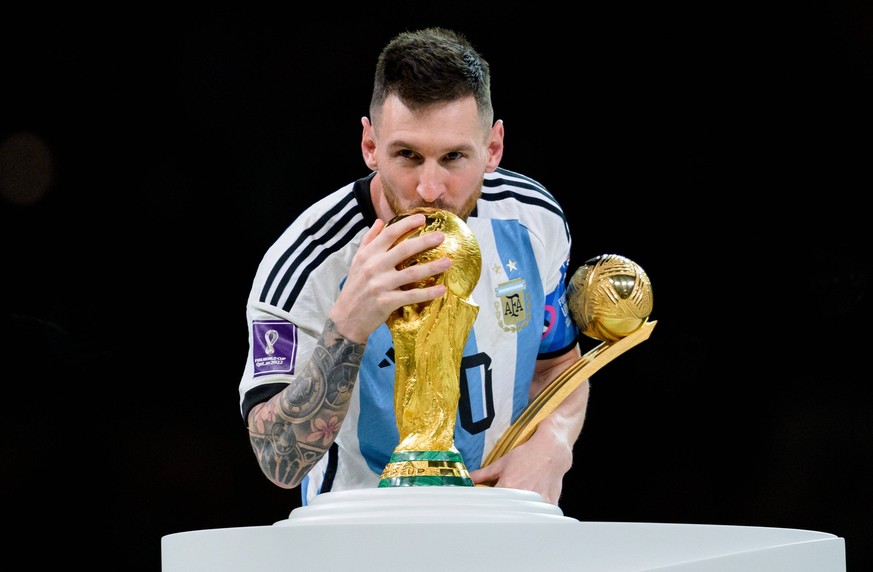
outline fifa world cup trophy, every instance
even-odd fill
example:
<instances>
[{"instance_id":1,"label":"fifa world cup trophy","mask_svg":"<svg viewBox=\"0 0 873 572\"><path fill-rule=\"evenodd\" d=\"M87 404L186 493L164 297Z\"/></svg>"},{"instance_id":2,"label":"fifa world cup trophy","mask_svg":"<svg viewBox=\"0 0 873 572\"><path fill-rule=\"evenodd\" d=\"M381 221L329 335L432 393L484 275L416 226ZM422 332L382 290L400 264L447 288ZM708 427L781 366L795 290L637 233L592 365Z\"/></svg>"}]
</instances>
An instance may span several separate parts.
<instances>
[{"instance_id":1,"label":"fifa world cup trophy","mask_svg":"<svg viewBox=\"0 0 873 572\"><path fill-rule=\"evenodd\" d=\"M395 415L399 432L399 442L381 476L379 487L418 486L474 486L464 463L454 443L454 431L460 392L460 369L465 343L480 308L470 297L479 279L481 268L481 255L477 240L465 222L455 215L443 210L423 207L397 215L389 224L412 214L423 213L426 217L425 225L399 239L404 240L427 232L441 231L447 236L441 245L410 258L401 267L422 263L448 256L454 260L449 270L412 286L419 287L440 283L447 285L447 293L440 298L421 304L411 304L398 309L386 320L393 339L396 366L394 396Z\"/></svg>"},{"instance_id":2,"label":"fifa world cup trophy","mask_svg":"<svg viewBox=\"0 0 873 572\"><path fill-rule=\"evenodd\" d=\"M656 322L648 320L653 308L652 288L648 275L637 263L625 257L613 254L605 254L588 260L572 275L568 286L567 301L571 316L582 333L601 342L558 377L537 396L507 430L483 462L483 466L488 465L528 439L532 435L540 421L550 414L567 396L598 370L622 353L648 339Z\"/></svg>"}]
</instances>

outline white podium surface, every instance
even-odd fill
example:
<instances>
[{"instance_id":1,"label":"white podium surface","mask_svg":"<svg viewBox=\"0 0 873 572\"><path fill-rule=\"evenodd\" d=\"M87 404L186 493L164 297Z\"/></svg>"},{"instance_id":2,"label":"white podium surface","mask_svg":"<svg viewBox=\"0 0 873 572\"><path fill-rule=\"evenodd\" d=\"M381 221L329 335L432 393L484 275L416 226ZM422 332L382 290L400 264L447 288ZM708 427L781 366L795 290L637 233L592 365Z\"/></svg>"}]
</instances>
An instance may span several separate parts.
<instances>
[{"instance_id":1,"label":"white podium surface","mask_svg":"<svg viewBox=\"0 0 873 572\"><path fill-rule=\"evenodd\" d=\"M843 538L823 532L795 529L717 525L602 522L584 522L564 516L559 507L545 502L539 495L525 491L479 487L400 487L324 493L307 506L294 509L288 518L272 525L191 531L165 535L161 540L162 572L319 571L331 570L362 571L411 570L417 572L456 570L494 571L701 572L846 572L845 547Z\"/></svg>"}]
</instances>

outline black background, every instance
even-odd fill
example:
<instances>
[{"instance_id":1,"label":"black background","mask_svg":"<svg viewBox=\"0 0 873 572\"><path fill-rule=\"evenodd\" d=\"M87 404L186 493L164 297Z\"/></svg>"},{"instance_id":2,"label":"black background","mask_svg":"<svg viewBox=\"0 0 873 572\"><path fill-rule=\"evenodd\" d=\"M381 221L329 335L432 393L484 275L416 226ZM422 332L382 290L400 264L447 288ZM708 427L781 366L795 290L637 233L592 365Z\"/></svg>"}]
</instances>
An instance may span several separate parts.
<instances>
[{"instance_id":1,"label":"black background","mask_svg":"<svg viewBox=\"0 0 873 572\"><path fill-rule=\"evenodd\" d=\"M357 14L318 9L306 16L238 11L112 13L101 10L9 12L0 22L2 96L0 144L24 132L40 137L51 154L54 178L46 195L25 205L0 196L2 253L3 415L0 456L4 515L13 537L6 554L30 559L112 564L122 570L160 570L160 537L180 531L273 524L299 505L299 490L282 490L265 480L254 459L238 409L237 386L246 352L245 301L260 256L303 206L367 172L360 155L360 117L367 114L373 67L380 48L399 30L441 24L463 30L492 64L495 113L507 123L503 166L537 178L564 203L574 235L574 266L602 252L621 253L645 267L654 287L653 336L594 376L588 417L561 503L565 514L583 521L667 522L801 528L844 536L849 571L873 568L873 504L870 491L871 437L869 351L871 259L868 246L873 78L873 9L859 0L785 9L724 4L520 10L494 14L464 6L374 8Z\"/></svg>"}]
</instances>

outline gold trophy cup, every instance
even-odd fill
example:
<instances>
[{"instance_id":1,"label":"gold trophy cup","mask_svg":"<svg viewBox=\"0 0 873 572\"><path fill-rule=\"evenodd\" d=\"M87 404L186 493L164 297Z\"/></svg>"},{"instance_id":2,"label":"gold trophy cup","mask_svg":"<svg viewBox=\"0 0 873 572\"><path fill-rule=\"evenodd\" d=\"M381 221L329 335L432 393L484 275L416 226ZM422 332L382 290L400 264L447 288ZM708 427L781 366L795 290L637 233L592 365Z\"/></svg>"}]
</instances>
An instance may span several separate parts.
<instances>
[{"instance_id":1,"label":"gold trophy cup","mask_svg":"<svg viewBox=\"0 0 873 572\"><path fill-rule=\"evenodd\" d=\"M439 283L447 285L447 294L426 303L403 306L392 313L387 320L394 344L395 364L394 408L399 434L399 442L381 476L379 487L418 486L474 486L462 458L454 443L454 431L460 392L460 368L464 345L480 308L470 297L479 279L481 268L481 256L477 240L465 222L452 213L438 209L421 207L398 215L389 224L412 214L423 213L426 217L425 225L399 239L403 240L428 232L440 230L447 236L441 245L410 258L401 267L422 263L448 256L454 260L448 271L411 286L418 287Z\"/></svg>"},{"instance_id":2,"label":"gold trophy cup","mask_svg":"<svg viewBox=\"0 0 873 572\"><path fill-rule=\"evenodd\" d=\"M650 280L642 268L630 259L614 254L604 254L587 261L577 269L570 279L567 296L571 316L582 333L601 342L558 377L538 395L509 428L488 455L481 466L489 465L515 447L523 443L532 435L540 421L552 413L564 399L599 369L629 349L648 339L657 321L648 321L653 305L652 290Z\"/></svg>"}]
</instances>

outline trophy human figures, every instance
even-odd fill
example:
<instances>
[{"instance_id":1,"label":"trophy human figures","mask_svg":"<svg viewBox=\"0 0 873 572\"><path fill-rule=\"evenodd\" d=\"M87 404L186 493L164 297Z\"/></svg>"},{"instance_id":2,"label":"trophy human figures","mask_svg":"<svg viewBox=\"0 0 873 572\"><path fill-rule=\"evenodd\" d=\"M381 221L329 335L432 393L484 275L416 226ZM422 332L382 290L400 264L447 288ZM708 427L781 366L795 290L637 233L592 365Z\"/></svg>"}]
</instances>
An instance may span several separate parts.
<instances>
[{"instance_id":1,"label":"trophy human figures","mask_svg":"<svg viewBox=\"0 0 873 572\"><path fill-rule=\"evenodd\" d=\"M454 443L454 433L460 390L460 365L467 338L480 308L470 297L479 279L481 268L481 256L477 240L465 222L452 213L439 209L422 207L397 215L389 224L412 214L423 213L426 217L426 225L399 239L403 240L428 232L441 231L447 236L441 245L417 255L405 262L404 267L448 256L454 260L449 270L412 286L418 287L439 283L447 285L447 294L426 303L406 305L393 312L387 321L394 345L395 376L394 399L395 414L399 433L399 442L381 476L379 487L418 486L474 486L463 460Z\"/></svg>"}]
</instances>

